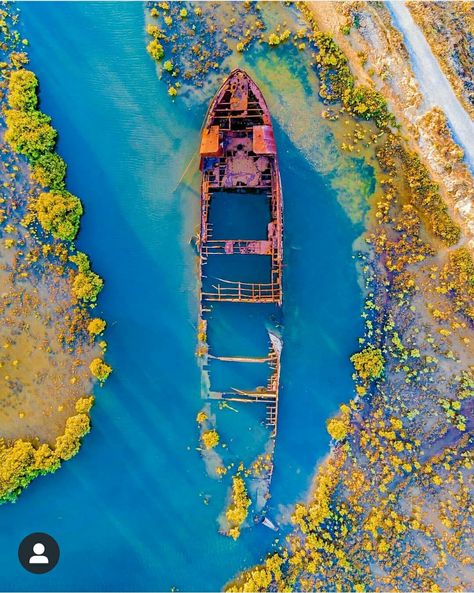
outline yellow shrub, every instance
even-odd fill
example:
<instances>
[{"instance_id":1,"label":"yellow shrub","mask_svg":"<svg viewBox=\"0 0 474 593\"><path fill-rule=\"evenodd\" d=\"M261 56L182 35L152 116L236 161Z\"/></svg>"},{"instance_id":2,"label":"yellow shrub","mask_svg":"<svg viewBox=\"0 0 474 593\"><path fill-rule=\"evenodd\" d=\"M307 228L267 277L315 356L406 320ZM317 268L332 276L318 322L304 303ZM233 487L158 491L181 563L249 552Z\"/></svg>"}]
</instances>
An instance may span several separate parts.
<instances>
[{"instance_id":1,"label":"yellow shrub","mask_svg":"<svg viewBox=\"0 0 474 593\"><path fill-rule=\"evenodd\" d=\"M232 479L232 485L231 500L225 514L230 527L226 534L235 539L237 539L240 533L240 528L246 519L248 512L248 508L251 504L251 500L248 495L244 480L238 476L234 476Z\"/></svg>"},{"instance_id":2,"label":"yellow shrub","mask_svg":"<svg viewBox=\"0 0 474 593\"><path fill-rule=\"evenodd\" d=\"M23 68L12 71L10 75L9 84L8 104L12 109L21 110L28 110L35 109L38 103L37 92L38 81L34 73L28 70Z\"/></svg>"},{"instance_id":3,"label":"yellow shrub","mask_svg":"<svg viewBox=\"0 0 474 593\"><path fill-rule=\"evenodd\" d=\"M381 350L374 347L370 346L351 356L351 360L357 373L362 380L369 380L379 378L382 374L384 370L384 366L385 362Z\"/></svg>"},{"instance_id":4,"label":"yellow shrub","mask_svg":"<svg viewBox=\"0 0 474 593\"><path fill-rule=\"evenodd\" d=\"M60 465L60 461L55 452L50 448L48 444L42 444L34 453L34 469L38 470L41 474L51 473L57 470Z\"/></svg>"},{"instance_id":5,"label":"yellow shrub","mask_svg":"<svg viewBox=\"0 0 474 593\"><path fill-rule=\"evenodd\" d=\"M56 439L55 452L60 459L67 460L74 456L78 451L80 447L80 439L90 431L90 422L89 417L85 414L81 413L67 419L64 434L60 436Z\"/></svg>"},{"instance_id":6,"label":"yellow shrub","mask_svg":"<svg viewBox=\"0 0 474 593\"><path fill-rule=\"evenodd\" d=\"M112 368L101 359L100 358L96 358L91 361L89 368L93 376L101 382L105 381L111 373Z\"/></svg>"},{"instance_id":7,"label":"yellow shrub","mask_svg":"<svg viewBox=\"0 0 474 593\"><path fill-rule=\"evenodd\" d=\"M201 438L203 444L206 449L211 449L217 446L220 440L220 437L216 430L212 429L202 433Z\"/></svg>"},{"instance_id":8,"label":"yellow shrub","mask_svg":"<svg viewBox=\"0 0 474 593\"><path fill-rule=\"evenodd\" d=\"M83 212L82 206L80 200L75 196L65 191L58 192L54 191L41 193L32 208L39 222L45 231L50 232L57 239L70 240L74 239L78 230L81 216Z\"/></svg>"},{"instance_id":9,"label":"yellow shrub","mask_svg":"<svg viewBox=\"0 0 474 593\"><path fill-rule=\"evenodd\" d=\"M99 293L103 286L103 281L100 276L92 271L89 270L84 272L79 272L75 275L72 286L72 293L78 300L82 300L86 302L95 302Z\"/></svg>"},{"instance_id":10,"label":"yellow shrub","mask_svg":"<svg viewBox=\"0 0 474 593\"><path fill-rule=\"evenodd\" d=\"M200 424L201 424L207 420L209 418L204 410L200 410L202 411L199 411L196 417L196 422Z\"/></svg>"},{"instance_id":11,"label":"yellow shrub","mask_svg":"<svg viewBox=\"0 0 474 593\"><path fill-rule=\"evenodd\" d=\"M95 318L90 320L88 324L87 329L90 334L95 336L96 335L102 334L105 329L106 325L105 321L99 318Z\"/></svg>"},{"instance_id":12,"label":"yellow shrub","mask_svg":"<svg viewBox=\"0 0 474 593\"><path fill-rule=\"evenodd\" d=\"M326 422L327 430L331 437L335 440L342 440L347 436L348 432L348 427L347 423L345 419L339 417L335 417L330 419Z\"/></svg>"},{"instance_id":13,"label":"yellow shrub","mask_svg":"<svg viewBox=\"0 0 474 593\"><path fill-rule=\"evenodd\" d=\"M75 405L75 409L77 413L87 414L89 412L93 405L94 401L94 397L93 396L89 396L87 397L83 397L77 400Z\"/></svg>"}]
</instances>

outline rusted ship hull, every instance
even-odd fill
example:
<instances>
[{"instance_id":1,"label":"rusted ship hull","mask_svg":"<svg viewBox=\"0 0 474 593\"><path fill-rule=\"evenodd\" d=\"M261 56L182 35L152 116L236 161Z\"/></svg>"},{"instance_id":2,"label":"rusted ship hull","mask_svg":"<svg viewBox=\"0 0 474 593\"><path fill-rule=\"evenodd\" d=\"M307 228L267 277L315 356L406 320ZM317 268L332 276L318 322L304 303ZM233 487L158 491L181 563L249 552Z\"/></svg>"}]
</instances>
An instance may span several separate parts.
<instances>
[{"instance_id":1,"label":"rusted ship hull","mask_svg":"<svg viewBox=\"0 0 474 593\"><path fill-rule=\"evenodd\" d=\"M228 302L239 303L266 303L281 307L282 303L283 222L282 217L283 208L280 175L272 124L268 108L260 90L248 75L242 70L234 70L217 93L209 108L202 133L200 152L200 168L202 173L201 196L201 217L199 245L201 284L200 301L201 305L200 336L206 336L206 315L216 303ZM232 192L243 199L256 200L265 196L269 209L268 224L258 238L246 238L217 236L209 215L214 200L224 192ZM275 332L269 331L269 356L257 358L246 357L239 353L231 357L220 357L217 353L209 352L205 339L201 338L199 353L202 357L218 359L222 361L262 363L269 364L272 372L267 385L251 391L232 388L226 393L209 390L207 395L212 398L231 401L261 403L267 406L267 423L276 434L280 372L281 339ZM231 277L227 278L215 278L211 284L205 270L208 262L219 256L257 256L268 259L268 276L264 282L250 282Z\"/></svg>"}]
</instances>

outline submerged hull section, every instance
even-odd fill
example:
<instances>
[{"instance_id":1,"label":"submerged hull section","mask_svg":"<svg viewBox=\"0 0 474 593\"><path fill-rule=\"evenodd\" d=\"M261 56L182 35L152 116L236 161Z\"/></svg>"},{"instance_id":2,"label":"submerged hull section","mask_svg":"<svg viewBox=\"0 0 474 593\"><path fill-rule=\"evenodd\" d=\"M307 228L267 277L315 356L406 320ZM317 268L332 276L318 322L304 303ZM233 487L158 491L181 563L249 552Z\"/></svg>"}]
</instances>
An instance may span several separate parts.
<instances>
[{"instance_id":1,"label":"submerged hull section","mask_svg":"<svg viewBox=\"0 0 474 593\"><path fill-rule=\"evenodd\" d=\"M206 335L207 325L206 316L217 303L262 303L280 308L282 301L282 286L283 232L281 183L272 124L268 108L260 90L248 75L241 70L234 70L226 80L211 103L202 132L200 151L200 168L202 173L200 238L199 243L201 286L200 292L201 309L200 335ZM206 363L213 359L231 362L268 364L271 370L267 385L249 389L231 388L227 391L212 390L212 382L208 381L207 397L236 402L262 403L267 406L267 424L276 434L280 370L281 340L275 330L268 330L268 355L264 357L251 357L237 351L234 356L221 356L215 352L210 352L207 343L201 342L199 350ZM259 279L250 278L256 269L261 271ZM220 209L221 215L213 220L211 213ZM209 273L209 266L220 271L218 275Z\"/></svg>"}]
</instances>

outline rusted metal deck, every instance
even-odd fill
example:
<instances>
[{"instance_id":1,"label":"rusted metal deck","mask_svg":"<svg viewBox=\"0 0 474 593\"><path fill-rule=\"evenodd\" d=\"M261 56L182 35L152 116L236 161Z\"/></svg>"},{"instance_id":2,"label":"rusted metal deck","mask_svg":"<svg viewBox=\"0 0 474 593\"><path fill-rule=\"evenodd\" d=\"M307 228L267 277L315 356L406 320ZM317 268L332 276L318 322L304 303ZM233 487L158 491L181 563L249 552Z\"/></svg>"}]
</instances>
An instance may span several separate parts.
<instances>
[{"instance_id":1,"label":"rusted metal deck","mask_svg":"<svg viewBox=\"0 0 474 593\"><path fill-rule=\"evenodd\" d=\"M216 302L253 303L272 303L280 307L282 303L282 287L283 235L281 183L272 124L268 108L259 88L244 71L237 69L232 72L218 91L209 108L202 133L200 152L200 169L202 173L201 194L201 217L199 241L201 292L201 326L205 326L204 316ZM245 199L251 200L257 196L264 196L268 200L270 221L265 229L266 237L253 239L217 237L209 216L213 201L221 192L232 192ZM248 362L269 364L272 372L268 385L255 391L243 391L233 387L228 393L209 391L209 398L231 401L264 403L267 407L267 423L276 435L280 371L281 339L274 333L269 331L270 347L267 357L250 358L240 353L225 357L210 352L207 345L202 339L198 351L210 358L232 362ZM269 259L269 275L264 282L246 282L239 278L209 278L204 271L211 258L226 256L261 256Z\"/></svg>"}]
</instances>

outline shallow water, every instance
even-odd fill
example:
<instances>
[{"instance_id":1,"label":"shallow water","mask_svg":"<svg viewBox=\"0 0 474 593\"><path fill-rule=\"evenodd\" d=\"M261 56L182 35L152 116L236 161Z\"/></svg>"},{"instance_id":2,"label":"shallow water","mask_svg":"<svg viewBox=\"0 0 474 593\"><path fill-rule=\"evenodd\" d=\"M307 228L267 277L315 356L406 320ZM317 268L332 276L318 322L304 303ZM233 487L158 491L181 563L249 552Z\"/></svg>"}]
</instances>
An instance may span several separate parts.
<instances>
[{"instance_id":1,"label":"shallow water","mask_svg":"<svg viewBox=\"0 0 474 593\"><path fill-rule=\"evenodd\" d=\"M42 107L60 131L59 151L69 164L68 181L70 190L80 196L86 206L78 246L90 254L94 268L107 280L96 312L108 321L108 360L115 370L104 388L98 390L92 430L78 456L54 475L36 480L15 503L1 507L0 590L169 590L173 585L182 590L217 590L240 569L258 561L270 547L275 535L263 526L245 530L237 543L217 534L217 517L224 507L226 487L208 476L196 448L198 433L194 417L202 405L198 365L195 358L197 307L196 256L189 242L198 225L198 177L196 155L199 133L210 96L199 102L170 101L145 50L143 6L139 3L41 3L22 3L24 34L31 40L31 66L40 77ZM292 144L287 97L284 109L277 109L280 75L260 61L252 70L274 110L285 205L285 287L282 372L279 424L270 515L274 519L306 493L316 463L327 452L329 440L324 422L353 391L348 355L357 347L361 298L350 246L362 229L352 224L339 205L328 179L315 172L304 154ZM222 414L217 428L232 450L246 459L265 444L266 432L256 423L261 412L250 408ZM17 544L27 533L46 530L61 543L61 561L52 573L39 577L26 573L16 560ZM265 344L265 334L252 334L251 311L230 307L225 323L249 330L235 338L244 345ZM298 119L314 117L310 112L299 113Z\"/></svg>"}]
</instances>

